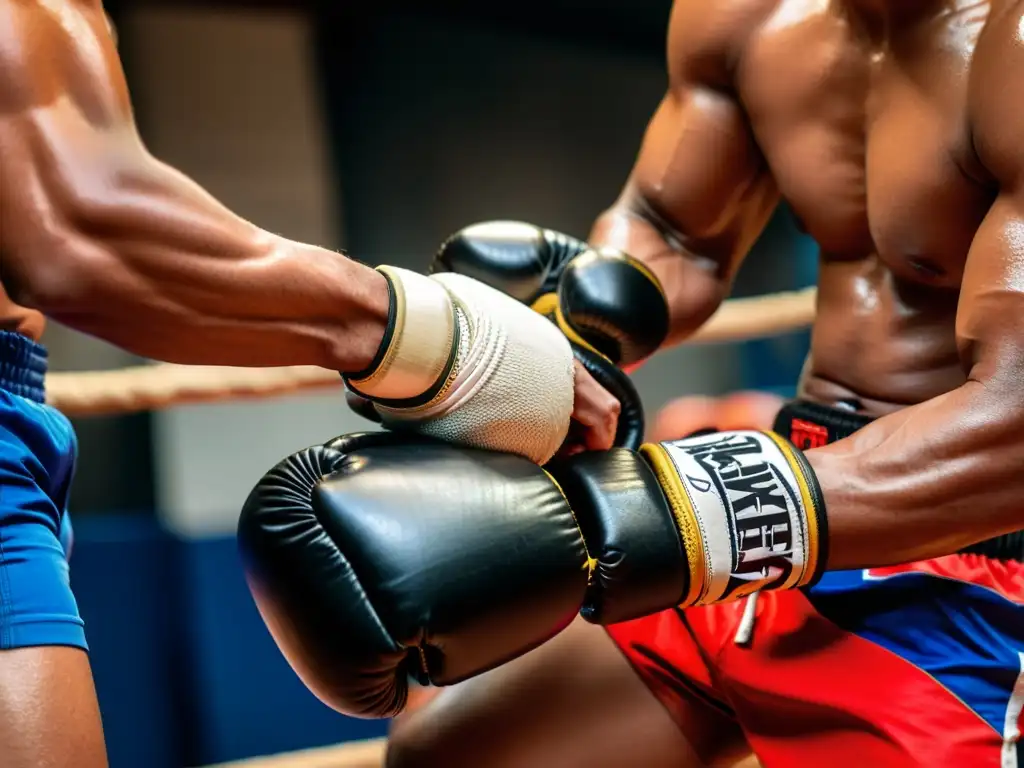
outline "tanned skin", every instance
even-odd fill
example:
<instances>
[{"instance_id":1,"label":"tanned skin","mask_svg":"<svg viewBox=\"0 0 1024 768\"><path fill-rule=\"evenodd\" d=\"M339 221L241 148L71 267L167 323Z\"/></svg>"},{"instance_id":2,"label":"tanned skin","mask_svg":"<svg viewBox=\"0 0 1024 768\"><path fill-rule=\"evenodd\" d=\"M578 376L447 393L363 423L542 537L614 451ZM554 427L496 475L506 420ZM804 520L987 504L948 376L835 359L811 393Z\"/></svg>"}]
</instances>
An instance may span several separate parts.
<instances>
[{"instance_id":1,"label":"tanned skin","mask_svg":"<svg viewBox=\"0 0 1024 768\"><path fill-rule=\"evenodd\" d=\"M178 363L253 366L308 364L341 371L364 370L382 340L389 305L384 277L341 254L276 236L235 215L187 177L150 155L137 132L127 88L108 22L99 0L9 0L0 7L0 328L39 338L45 315L143 356ZM575 418L589 448L609 447L614 433L619 405L578 365Z\"/></svg>"},{"instance_id":2,"label":"tanned skin","mask_svg":"<svg viewBox=\"0 0 1024 768\"><path fill-rule=\"evenodd\" d=\"M388 310L384 277L340 254L276 237L230 212L188 178L157 160L145 148L137 132L124 76L99 0L9 0L0 7L0 165L4 200L0 210L1 279L11 300L144 356L175 362L267 366L305 363L349 371L369 363L381 340ZM0 310L0 328L39 335L39 318L10 305Z\"/></svg>"},{"instance_id":3,"label":"tanned skin","mask_svg":"<svg viewBox=\"0 0 1024 768\"><path fill-rule=\"evenodd\" d=\"M382 341L389 309L385 278L341 254L276 236L235 215L187 177L150 155L137 132L123 72L101 0L0 0L0 329L40 339L45 315L143 356L178 363L247 366L316 365L341 372L366 369ZM107 764L87 654L77 649L49 647L0 651L0 760L6 768L101 768ZM582 442L595 450L611 446L619 410L618 403L577 365L574 419L582 425Z\"/></svg>"},{"instance_id":4,"label":"tanned skin","mask_svg":"<svg viewBox=\"0 0 1024 768\"><path fill-rule=\"evenodd\" d=\"M855 569L940 557L971 544L1024 527L1024 86L1024 1L960 2L941 0L677 0L671 19L668 50L670 88L650 125L623 196L596 223L590 241L621 248L647 263L663 282L672 303L672 342L684 339L707 319L727 294L740 263L781 198L787 201L821 249L817 321L800 388L801 397L880 417L853 437L807 453L823 489L829 513L831 569ZM744 743L736 726L696 700L676 718L688 720L689 746L602 631L577 621L564 636L518 661L443 693L396 724L388 765L508 768L549 764L571 767L730 765ZM648 723L641 739L632 730L638 717Z\"/></svg>"}]
</instances>

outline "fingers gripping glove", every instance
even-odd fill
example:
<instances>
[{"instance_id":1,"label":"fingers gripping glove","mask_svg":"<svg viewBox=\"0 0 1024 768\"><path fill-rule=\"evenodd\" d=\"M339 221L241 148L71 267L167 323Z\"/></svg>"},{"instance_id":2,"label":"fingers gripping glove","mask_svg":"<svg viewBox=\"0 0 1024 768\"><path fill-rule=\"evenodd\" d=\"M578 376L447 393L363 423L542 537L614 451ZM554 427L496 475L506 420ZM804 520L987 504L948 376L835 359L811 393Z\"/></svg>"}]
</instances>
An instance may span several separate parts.
<instances>
[{"instance_id":1,"label":"fingers gripping glove","mask_svg":"<svg viewBox=\"0 0 1024 768\"><path fill-rule=\"evenodd\" d=\"M464 275L446 274L427 277L399 268L383 267L379 270L387 278L391 300L389 323L382 345L368 370L343 376L348 389L357 396L351 403L370 402L377 418L392 429L407 429L455 443L518 454L543 464L558 450L567 435L574 402L573 351L564 336L543 319L500 292Z\"/></svg>"},{"instance_id":2,"label":"fingers gripping glove","mask_svg":"<svg viewBox=\"0 0 1024 768\"><path fill-rule=\"evenodd\" d=\"M288 661L307 686L326 704L353 717L388 717L403 710L410 676L425 684L448 685L501 664L548 640L571 622L585 595L589 563L581 534L567 501L545 471L515 455L467 449L413 436L380 432L346 437L292 455L266 474L247 499L239 519L238 539L250 587L265 622Z\"/></svg>"},{"instance_id":3,"label":"fingers gripping glove","mask_svg":"<svg viewBox=\"0 0 1024 768\"><path fill-rule=\"evenodd\" d=\"M432 273L451 272L469 275L521 301L548 317L576 344L600 353L618 365L633 365L653 353L666 338L669 326L668 306L659 282L644 264L613 248L592 249L588 244L564 234L518 222L488 222L467 227L449 238L442 246L431 268Z\"/></svg>"},{"instance_id":4,"label":"fingers gripping glove","mask_svg":"<svg viewBox=\"0 0 1024 768\"><path fill-rule=\"evenodd\" d=\"M642 447L639 455L625 451L583 455L548 466L573 505L595 567L581 615L592 622L611 624L673 606L687 607L735 600L759 590L796 588L810 584L822 574L827 560L827 525L823 498L812 470L801 452L775 433L747 431L714 433Z\"/></svg>"}]
</instances>

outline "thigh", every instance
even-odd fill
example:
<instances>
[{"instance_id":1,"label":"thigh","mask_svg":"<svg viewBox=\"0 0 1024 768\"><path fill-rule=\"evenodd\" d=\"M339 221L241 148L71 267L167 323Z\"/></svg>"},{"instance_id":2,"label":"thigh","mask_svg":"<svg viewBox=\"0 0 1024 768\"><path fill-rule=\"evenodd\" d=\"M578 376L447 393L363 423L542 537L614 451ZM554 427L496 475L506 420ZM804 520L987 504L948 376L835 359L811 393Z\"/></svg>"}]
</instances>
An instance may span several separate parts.
<instances>
[{"instance_id":1,"label":"thigh","mask_svg":"<svg viewBox=\"0 0 1024 768\"><path fill-rule=\"evenodd\" d=\"M66 530L64 506L74 460L73 431L58 428L44 419L48 414L34 403L4 402L0 392L0 650L47 645L59 645L86 648L83 623L70 587L69 571L62 531Z\"/></svg>"},{"instance_id":2,"label":"thigh","mask_svg":"<svg viewBox=\"0 0 1024 768\"><path fill-rule=\"evenodd\" d=\"M0 751L4 768L106 768L107 764L99 711L87 654L79 648L49 646L0 651Z\"/></svg>"},{"instance_id":3,"label":"thigh","mask_svg":"<svg viewBox=\"0 0 1024 768\"><path fill-rule=\"evenodd\" d=\"M578 620L570 628L540 648L511 663L452 688L442 690L419 708L397 720L392 730L387 765L391 768L427 766L509 768L531 768L547 765L563 768L615 768L622 766L681 768L704 765L682 730L653 695L603 629ZM742 741L734 725L696 700L690 703L694 731L733 748Z\"/></svg>"},{"instance_id":4,"label":"thigh","mask_svg":"<svg viewBox=\"0 0 1024 768\"><path fill-rule=\"evenodd\" d=\"M75 457L74 434L63 417L37 404L0 392L0 761L4 768L105 768L106 760L100 717L86 649L84 627L71 589L63 532L67 532L64 509Z\"/></svg>"}]
</instances>

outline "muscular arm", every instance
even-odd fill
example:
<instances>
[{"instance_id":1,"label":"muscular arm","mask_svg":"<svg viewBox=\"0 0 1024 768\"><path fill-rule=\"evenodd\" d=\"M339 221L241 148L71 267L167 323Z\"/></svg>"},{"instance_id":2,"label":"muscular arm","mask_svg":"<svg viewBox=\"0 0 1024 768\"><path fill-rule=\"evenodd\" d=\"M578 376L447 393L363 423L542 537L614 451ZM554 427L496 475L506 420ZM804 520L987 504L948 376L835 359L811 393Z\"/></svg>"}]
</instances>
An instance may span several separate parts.
<instances>
[{"instance_id":1,"label":"muscular arm","mask_svg":"<svg viewBox=\"0 0 1024 768\"><path fill-rule=\"evenodd\" d=\"M1017 8L992 21L978 45L971 80L971 120L979 155L1001 188L971 247L962 286L956 331L968 382L952 392L881 419L850 438L807 454L823 489L829 513L831 540L830 569L844 569L901 563L942 556L985 539L1024 528L1024 143L1024 49L1013 42L1024 11L1024 3L1015 3Z\"/></svg>"},{"instance_id":2,"label":"muscular arm","mask_svg":"<svg viewBox=\"0 0 1024 768\"><path fill-rule=\"evenodd\" d=\"M126 84L99 0L9 0L0 5L0 282L14 300L141 355L175 362L260 366L310 363L340 370L360 370L369 363L382 338L389 304L383 277L340 254L276 237L233 214L188 178L152 157L143 146L135 128Z\"/></svg>"},{"instance_id":3,"label":"muscular arm","mask_svg":"<svg viewBox=\"0 0 1024 768\"><path fill-rule=\"evenodd\" d=\"M619 201L598 219L589 239L593 245L615 247L646 263L659 278L669 300L671 325L668 344L680 342L707 320L726 296L741 261L761 231L778 202L778 193L751 135L746 116L730 92L730 60L745 33L743 13L722 13L724 4L700 0L677 0L673 9L668 48L670 87L649 126L634 168Z\"/></svg>"}]
</instances>

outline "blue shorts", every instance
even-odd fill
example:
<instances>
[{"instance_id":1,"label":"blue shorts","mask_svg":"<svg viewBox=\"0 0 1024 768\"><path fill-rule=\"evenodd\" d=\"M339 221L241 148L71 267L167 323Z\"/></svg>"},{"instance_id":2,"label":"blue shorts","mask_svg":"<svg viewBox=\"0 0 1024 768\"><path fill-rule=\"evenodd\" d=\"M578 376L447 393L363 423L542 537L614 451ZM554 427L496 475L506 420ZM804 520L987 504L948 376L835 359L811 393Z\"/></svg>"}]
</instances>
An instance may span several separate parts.
<instances>
[{"instance_id":1,"label":"blue shorts","mask_svg":"<svg viewBox=\"0 0 1024 768\"><path fill-rule=\"evenodd\" d=\"M68 560L71 547L71 527L66 508L76 461L77 440L70 422L59 412L45 404L44 385L47 363L46 349L19 334L0 331L0 650L34 646L62 645L87 649L83 624L70 584Z\"/></svg>"}]
</instances>

